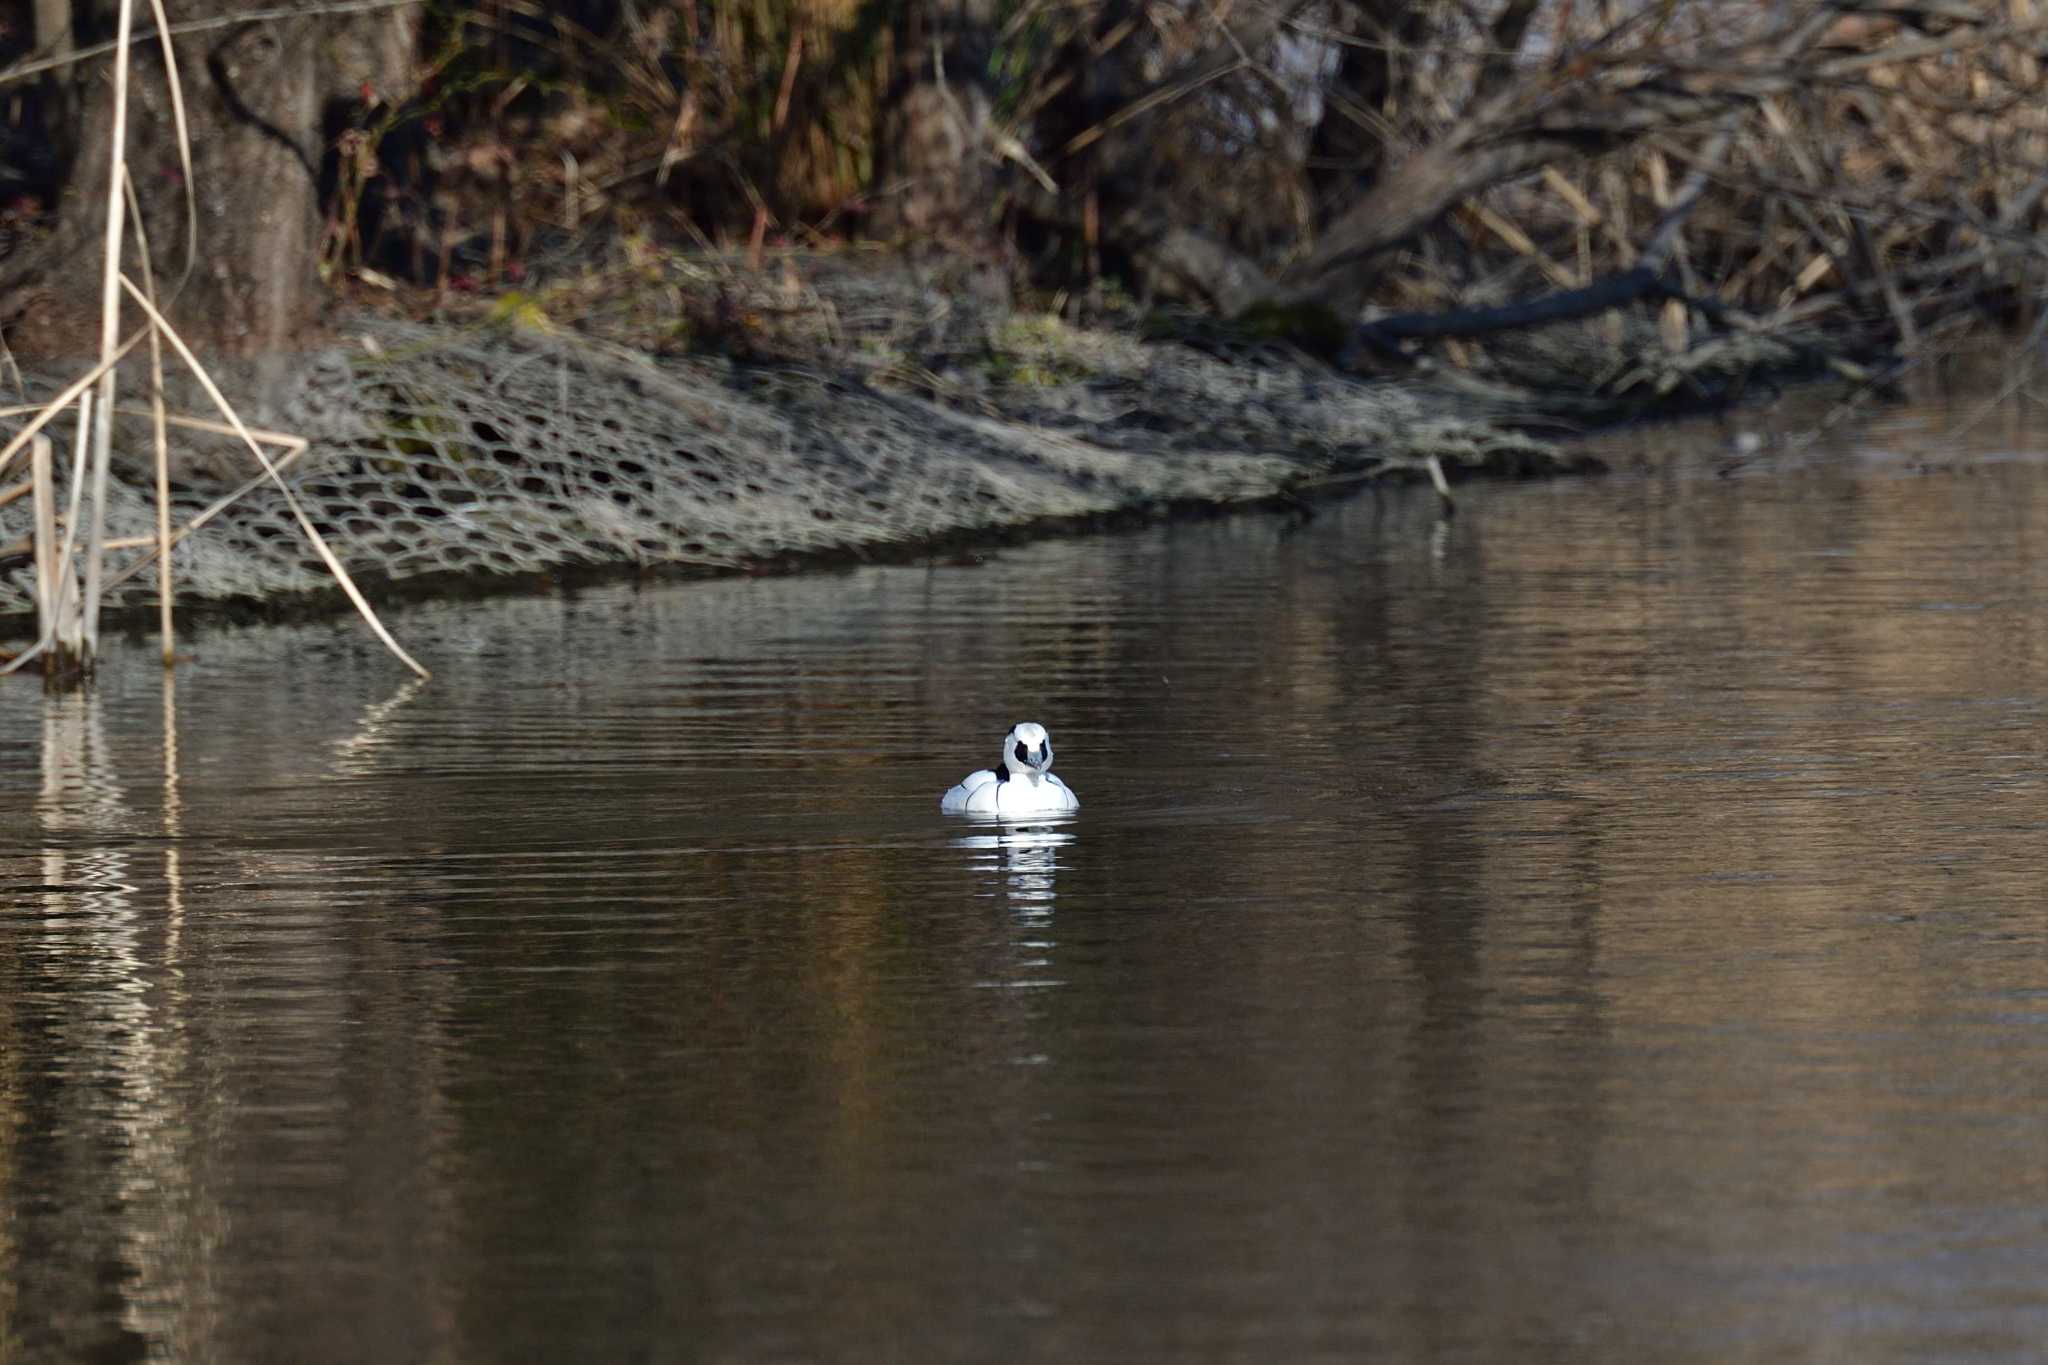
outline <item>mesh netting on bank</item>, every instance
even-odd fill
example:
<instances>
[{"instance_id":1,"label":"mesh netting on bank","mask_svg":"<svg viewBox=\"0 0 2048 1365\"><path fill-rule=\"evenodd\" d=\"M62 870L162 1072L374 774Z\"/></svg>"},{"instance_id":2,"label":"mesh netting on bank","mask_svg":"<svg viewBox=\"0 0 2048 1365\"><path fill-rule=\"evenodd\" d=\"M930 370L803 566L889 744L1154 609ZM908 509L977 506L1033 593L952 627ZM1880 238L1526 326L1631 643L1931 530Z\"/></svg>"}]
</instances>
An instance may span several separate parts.
<instances>
[{"instance_id":1,"label":"mesh netting on bank","mask_svg":"<svg viewBox=\"0 0 2048 1365\"><path fill-rule=\"evenodd\" d=\"M1431 417L1398 393L1225 363L1180 347L1106 346L1085 381L1029 390L1024 402L950 401L792 370L752 371L713 360L659 360L586 338L500 325L464 330L364 319L349 325L346 346L310 358L273 424L312 441L286 479L349 570L376 580L444 573L525 574L598 563L734 566L777 556L920 540L973 528L1103 513L1170 500L1235 501L1270 495L1310 471L1420 449L1477 460L1510 439L1480 424ZM332 584L276 489L260 486L174 551L180 597L270 599ZM180 522L250 475L254 462L232 441L173 432ZM147 421L129 414L116 425L120 465L108 508L110 538L152 534ZM0 567L0 614L32 612L30 573L21 563ZM0 545L28 534L26 498L0 509ZM155 574L146 571L113 591L115 606L153 599Z\"/></svg>"}]
</instances>

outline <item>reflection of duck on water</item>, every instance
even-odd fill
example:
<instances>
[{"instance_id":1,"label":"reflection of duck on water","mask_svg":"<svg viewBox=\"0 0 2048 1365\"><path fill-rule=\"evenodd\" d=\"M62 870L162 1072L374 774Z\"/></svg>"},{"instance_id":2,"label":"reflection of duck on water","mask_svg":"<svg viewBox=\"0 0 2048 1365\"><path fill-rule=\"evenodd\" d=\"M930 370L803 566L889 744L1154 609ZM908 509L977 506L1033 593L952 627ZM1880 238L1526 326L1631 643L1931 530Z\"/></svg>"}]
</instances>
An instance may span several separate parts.
<instances>
[{"instance_id":1,"label":"reflection of duck on water","mask_svg":"<svg viewBox=\"0 0 2048 1365\"><path fill-rule=\"evenodd\" d=\"M1049 914L1054 900L1060 849L1074 842L1074 834L1043 826L1020 826L995 834L966 835L952 841L954 846L977 852L976 865L999 876L1001 890L1012 903L1036 916Z\"/></svg>"},{"instance_id":2,"label":"reflection of duck on water","mask_svg":"<svg viewBox=\"0 0 2048 1365\"><path fill-rule=\"evenodd\" d=\"M942 795L941 808L944 813L994 816L1007 819L1066 813L1079 809L1078 798L1050 769L1054 757L1048 733L1041 725L1026 722L1014 726L1005 737L1002 756L994 769L977 770Z\"/></svg>"}]
</instances>

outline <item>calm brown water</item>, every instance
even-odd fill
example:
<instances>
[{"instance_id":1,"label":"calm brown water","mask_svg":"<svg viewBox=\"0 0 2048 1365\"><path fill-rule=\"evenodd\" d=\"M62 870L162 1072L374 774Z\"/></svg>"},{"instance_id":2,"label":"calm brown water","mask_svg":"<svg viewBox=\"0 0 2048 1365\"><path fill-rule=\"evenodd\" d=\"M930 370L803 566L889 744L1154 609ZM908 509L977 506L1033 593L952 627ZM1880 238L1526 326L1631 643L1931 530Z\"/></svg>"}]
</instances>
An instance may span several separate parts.
<instances>
[{"instance_id":1,"label":"calm brown water","mask_svg":"<svg viewBox=\"0 0 2048 1365\"><path fill-rule=\"evenodd\" d=\"M439 677L414 687L350 624L208 636L169 694L144 647L117 660L93 699L0 688L0 1359L207 1360L2023 1361L2048 1337L2048 467L2027 433L1984 432L1958 453L1911 413L1831 447L1719 478L1700 460L1600 481L1469 490L1455 524L1405 494L1328 509L1305 527L1264 516L1015 550L988 568L906 568L415 610L394 623ZM1006 834L940 818L935 798L1023 718L1046 721L1085 808L1073 823Z\"/></svg>"}]
</instances>

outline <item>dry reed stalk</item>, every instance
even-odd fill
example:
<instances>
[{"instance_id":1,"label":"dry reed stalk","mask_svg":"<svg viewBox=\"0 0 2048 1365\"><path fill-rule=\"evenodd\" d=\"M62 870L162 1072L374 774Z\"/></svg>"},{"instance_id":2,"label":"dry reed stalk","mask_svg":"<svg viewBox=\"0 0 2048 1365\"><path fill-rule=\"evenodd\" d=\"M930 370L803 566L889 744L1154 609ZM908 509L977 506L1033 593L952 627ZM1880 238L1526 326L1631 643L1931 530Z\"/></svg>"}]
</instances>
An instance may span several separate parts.
<instances>
[{"instance_id":1,"label":"dry reed stalk","mask_svg":"<svg viewBox=\"0 0 2048 1365\"><path fill-rule=\"evenodd\" d=\"M174 595L170 517L171 498L169 485L167 419L163 394L162 362L160 344L152 331L151 392L155 461L158 565L161 647L163 662L167 668L175 663L175 639L172 602Z\"/></svg>"},{"instance_id":2,"label":"dry reed stalk","mask_svg":"<svg viewBox=\"0 0 2048 1365\"><path fill-rule=\"evenodd\" d=\"M169 545L174 547L199 530L250 492L269 481L269 474L260 472L210 504L170 536ZM310 446L304 438L251 428L251 434L259 441L284 447L287 452L273 463L280 474L292 465ZM106 585L108 590L119 586L156 562L160 550L153 548L150 554L143 556L112 575ZM226 424L172 414L168 418L169 425L226 435L235 435L234 429Z\"/></svg>"},{"instance_id":3,"label":"dry reed stalk","mask_svg":"<svg viewBox=\"0 0 2048 1365\"><path fill-rule=\"evenodd\" d=\"M1599 225L1605 216L1580 189L1554 167L1546 166L1541 173L1544 183L1572 212L1579 219L1582 226L1590 227Z\"/></svg>"},{"instance_id":4,"label":"dry reed stalk","mask_svg":"<svg viewBox=\"0 0 2048 1365\"><path fill-rule=\"evenodd\" d=\"M25 427L0 448L0 471L4 468L19 451L29 446L35 435L96 383L103 373L143 341L147 328L131 334L111 359L98 362L92 370L76 379L54 398L39 407L0 410L0 414L9 415L32 411L36 414Z\"/></svg>"},{"instance_id":5,"label":"dry reed stalk","mask_svg":"<svg viewBox=\"0 0 2048 1365\"><path fill-rule=\"evenodd\" d=\"M11 351L6 345L4 339L0 339L0 369L10 376L17 393L26 398L26 383L21 371Z\"/></svg>"},{"instance_id":6,"label":"dry reed stalk","mask_svg":"<svg viewBox=\"0 0 2048 1365\"><path fill-rule=\"evenodd\" d=\"M786 127L797 76L800 69L804 44L803 30L799 24L793 24L783 71L771 117L770 129L773 136L780 136Z\"/></svg>"},{"instance_id":7,"label":"dry reed stalk","mask_svg":"<svg viewBox=\"0 0 2048 1365\"><path fill-rule=\"evenodd\" d=\"M186 209L185 260L177 280L169 291L173 300L181 293L196 265L199 231L197 209L196 181L191 158L189 126L170 25L163 0L150 0L157 26L181 169ZM140 232L142 217L138 207L134 214ZM145 248L143 260L149 259Z\"/></svg>"},{"instance_id":8,"label":"dry reed stalk","mask_svg":"<svg viewBox=\"0 0 2048 1365\"><path fill-rule=\"evenodd\" d=\"M121 340L121 235L127 167L127 47L133 26L133 0L121 0L113 130L113 160L106 227L106 284L100 296L100 357L89 372L36 412L29 425L0 450L0 468L28 443L50 492L37 510L37 590L39 594L39 640L0 671L11 671L48 650L46 673L89 668L98 645L98 615L106 533L106 479L113 450L113 400L116 367L144 334ZM78 427L68 510L63 518L63 545L57 546L54 484L49 469L49 438L40 431L73 401L78 402ZM92 529L86 541L86 583L81 597L74 567L89 453L92 476ZM93 385L98 385L98 403L94 403Z\"/></svg>"},{"instance_id":9,"label":"dry reed stalk","mask_svg":"<svg viewBox=\"0 0 2048 1365\"><path fill-rule=\"evenodd\" d=\"M1572 273L1550 257L1517 225L1481 203L1475 202L1471 207L1475 221L1519 255L1533 262L1551 283L1562 289L1574 288L1580 282Z\"/></svg>"},{"instance_id":10,"label":"dry reed stalk","mask_svg":"<svg viewBox=\"0 0 2048 1365\"><path fill-rule=\"evenodd\" d=\"M175 636L172 604L174 591L171 546L167 414L163 393L163 374L161 340L153 326L150 330L150 389L156 501L160 635L160 652L166 668L173 666L175 659ZM141 209L132 180L124 171L123 189L136 225L139 262L146 291L154 303L156 294L150 248Z\"/></svg>"},{"instance_id":11,"label":"dry reed stalk","mask_svg":"<svg viewBox=\"0 0 2048 1365\"><path fill-rule=\"evenodd\" d=\"M690 91L682 96L667 143L664 147L655 180L656 188L665 187L672 168L693 154L691 139L699 111L699 103L696 91L693 86Z\"/></svg>"},{"instance_id":12,"label":"dry reed stalk","mask_svg":"<svg viewBox=\"0 0 2048 1365\"><path fill-rule=\"evenodd\" d=\"M211 434L233 436L238 433L230 424L168 412L165 420L172 427ZM250 431L258 440L267 444L303 450L309 443L304 437L253 426ZM45 405L15 405L0 408L0 419L42 412ZM151 408L130 405L118 405L117 412L121 415L135 417L151 417Z\"/></svg>"},{"instance_id":13,"label":"dry reed stalk","mask_svg":"<svg viewBox=\"0 0 2048 1365\"><path fill-rule=\"evenodd\" d=\"M92 431L91 523L85 550L82 647L82 664L90 668L97 651L104 561L105 517L117 368L110 362L119 347L121 259L127 203L123 188L126 171L125 154L133 0L120 0L117 19L113 106L102 295L100 359L102 366Z\"/></svg>"},{"instance_id":14,"label":"dry reed stalk","mask_svg":"<svg viewBox=\"0 0 2048 1365\"><path fill-rule=\"evenodd\" d=\"M47 650L45 673L69 673L81 667L84 631L75 566L80 515L89 462L94 393L88 388L77 395L77 422L73 437L73 456L67 503L63 517L63 534L56 558L56 572L51 629L32 649L9 664L10 669Z\"/></svg>"},{"instance_id":15,"label":"dry reed stalk","mask_svg":"<svg viewBox=\"0 0 2048 1365\"><path fill-rule=\"evenodd\" d=\"M121 286L163 334L279 490L312 545L340 587L377 636L396 657L424 679L432 675L396 643L319 532L274 465L193 352L133 282L124 275L120 279Z\"/></svg>"},{"instance_id":16,"label":"dry reed stalk","mask_svg":"<svg viewBox=\"0 0 2048 1365\"><path fill-rule=\"evenodd\" d=\"M40 639L54 638L55 630L57 563L55 553L55 525L56 519L52 468L53 444L47 436L37 433L31 444L31 484L33 491L33 546L38 633Z\"/></svg>"},{"instance_id":17,"label":"dry reed stalk","mask_svg":"<svg viewBox=\"0 0 2048 1365\"><path fill-rule=\"evenodd\" d=\"M45 675L63 673L67 662L76 667L82 634L76 578L72 571L79 492L82 486L92 394L82 389L76 396L80 407L80 420L75 440L76 459L72 477L72 497L61 546L57 538L58 518L53 472L54 448L49 438L37 431L25 437L31 452L31 483L33 491L33 545L38 613L38 639L34 645L0 665L0 675L10 674L39 657L45 658Z\"/></svg>"},{"instance_id":18,"label":"dry reed stalk","mask_svg":"<svg viewBox=\"0 0 2048 1365\"><path fill-rule=\"evenodd\" d=\"M54 664L90 667L98 642L99 608L106 587L104 557L106 550L154 544L153 560L160 564L160 616L165 664L174 660L170 547L225 506L217 503L176 536L171 535L167 426L173 423L226 433L234 428L168 415L163 398L161 345L154 324L121 341L118 334L121 291L128 283L118 269L124 234L124 210L133 214L148 294L144 307L159 321L152 270L140 207L126 163L124 147L134 0L121 0L117 22L114 109L103 288L101 355L95 367L42 407L4 410L5 416L33 412L33 419L0 450L0 469L26 444L43 463L43 485L55 487L48 467L50 442L40 431L75 399L79 409L77 443L62 545L58 546L54 493L38 511L37 562L41 637L36 646L11 662L6 672L55 646ZM151 341L151 414L155 436L157 533L154 537L106 540L105 512L117 365L146 334ZM164 0L150 0L163 50L186 201L186 259L172 293L180 292L196 264L198 224L188 124ZM92 506L82 598L74 571L81 501L90 442ZM265 437L290 449L286 464L307 448L299 438L264 432ZM130 566L111 581L122 582L140 566ZM266 471L274 477L277 467L264 460ZM26 487L40 492L33 476Z\"/></svg>"}]
</instances>

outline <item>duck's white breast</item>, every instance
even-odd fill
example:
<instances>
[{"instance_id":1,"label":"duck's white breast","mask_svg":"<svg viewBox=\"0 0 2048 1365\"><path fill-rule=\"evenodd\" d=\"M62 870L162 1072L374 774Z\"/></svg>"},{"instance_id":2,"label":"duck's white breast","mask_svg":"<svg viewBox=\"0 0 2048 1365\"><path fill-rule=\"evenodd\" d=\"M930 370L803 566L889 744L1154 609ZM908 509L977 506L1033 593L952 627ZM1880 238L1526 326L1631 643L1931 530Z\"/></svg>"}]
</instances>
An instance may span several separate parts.
<instances>
[{"instance_id":1,"label":"duck's white breast","mask_svg":"<svg viewBox=\"0 0 2048 1365\"><path fill-rule=\"evenodd\" d=\"M941 810L948 813L1018 816L1071 812L1078 809L1078 799L1058 777L1047 774L1037 784L1017 775L1006 781L999 781L993 770L977 770L942 795Z\"/></svg>"},{"instance_id":2,"label":"duck's white breast","mask_svg":"<svg viewBox=\"0 0 2048 1365\"><path fill-rule=\"evenodd\" d=\"M1048 773L1038 785L1037 795L1044 809L1059 811L1073 811L1079 808L1078 797L1058 777Z\"/></svg>"}]
</instances>

